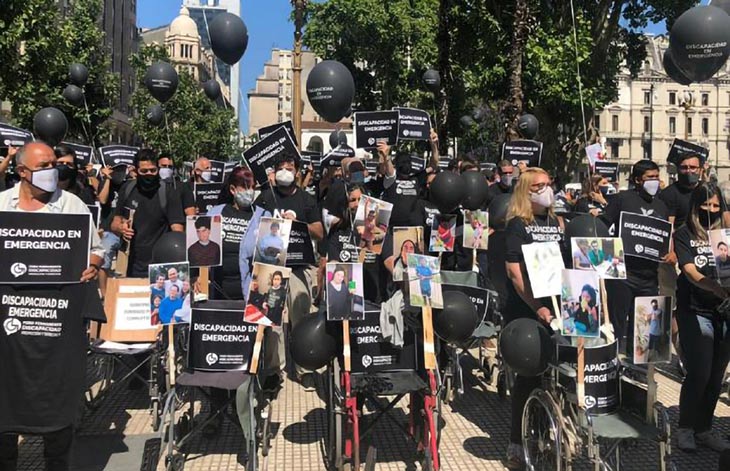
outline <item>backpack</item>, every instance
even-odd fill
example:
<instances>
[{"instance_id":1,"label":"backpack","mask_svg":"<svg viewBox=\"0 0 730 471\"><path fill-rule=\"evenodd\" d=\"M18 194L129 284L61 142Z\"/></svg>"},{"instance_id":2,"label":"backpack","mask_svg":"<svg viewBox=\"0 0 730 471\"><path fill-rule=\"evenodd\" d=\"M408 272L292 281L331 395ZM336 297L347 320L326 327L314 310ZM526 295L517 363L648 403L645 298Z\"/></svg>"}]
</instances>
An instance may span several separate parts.
<instances>
[{"instance_id":1,"label":"backpack","mask_svg":"<svg viewBox=\"0 0 730 471\"><path fill-rule=\"evenodd\" d=\"M136 185L135 180L129 180L123 184L119 192L119 197L118 202L125 203L131 194L134 189ZM160 187L158 191L159 200L161 208L164 214L167 214L167 188L168 184L164 182L160 182Z\"/></svg>"}]
</instances>

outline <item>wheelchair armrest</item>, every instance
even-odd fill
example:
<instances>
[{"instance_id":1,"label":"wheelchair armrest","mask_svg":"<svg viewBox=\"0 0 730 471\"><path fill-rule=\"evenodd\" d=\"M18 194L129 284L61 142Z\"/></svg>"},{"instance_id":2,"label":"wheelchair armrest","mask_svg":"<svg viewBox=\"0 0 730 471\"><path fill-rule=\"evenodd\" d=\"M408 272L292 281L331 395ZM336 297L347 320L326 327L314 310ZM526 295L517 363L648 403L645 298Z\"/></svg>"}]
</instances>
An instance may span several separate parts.
<instances>
[{"instance_id":1,"label":"wheelchair armrest","mask_svg":"<svg viewBox=\"0 0 730 471\"><path fill-rule=\"evenodd\" d=\"M560 374L566 376L570 378L577 378L577 373L576 369L571 366L567 363L562 362L557 364L552 364L549 366Z\"/></svg>"}]
</instances>

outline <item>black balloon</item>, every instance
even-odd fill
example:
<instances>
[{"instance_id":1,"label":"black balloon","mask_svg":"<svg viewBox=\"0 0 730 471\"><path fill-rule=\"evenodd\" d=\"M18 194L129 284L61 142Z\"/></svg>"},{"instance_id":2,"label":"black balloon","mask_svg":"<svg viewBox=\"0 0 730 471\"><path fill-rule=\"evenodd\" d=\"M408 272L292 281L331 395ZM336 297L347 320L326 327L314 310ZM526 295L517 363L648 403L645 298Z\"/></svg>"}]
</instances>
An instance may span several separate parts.
<instances>
[{"instance_id":1,"label":"black balloon","mask_svg":"<svg viewBox=\"0 0 730 471\"><path fill-rule=\"evenodd\" d=\"M555 346L546 327L535 320L527 318L519 318L508 323L502 331L499 337L500 351L505 362L513 371L522 376L533 377L541 375L547 368L554 355Z\"/></svg>"},{"instance_id":2,"label":"black balloon","mask_svg":"<svg viewBox=\"0 0 730 471\"><path fill-rule=\"evenodd\" d=\"M433 309L433 320L434 332L440 337L448 342L463 342L469 339L479 324L480 320L475 305L467 295L460 291L443 291L443 309Z\"/></svg>"},{"instance_id":3,"label":"black balloon","mask_svg":"<svg viewBox=\"0 0 730 471\"><path fill-rule=\"evenodd\" d=\"M326 321L324 317L320 315L309 315L300 320L291 332L290 339L290 350L291 356L296 364L308 370L316 370L325 366L336 356L338 349L338 345L337 341L328 331L326 327Z\"/></svg>"},{"instance_id":4,"label":"black balloon","mask_svg":"<svg viewBox=\"0 0 730 471\"><path fill-rule=\"evenodd\" d=\"M172 231L164 234L160 237L153 247L152 256L153 263L172 263L185 262L187 258L185 232L178 232Z\"/></svg>"},{"instance_id":5,"label":"black balloon","mask_svg":"<svg viewBox=\"0 0 730 471\"><path fill-rule=\"evenodd\" d=\"M610 237L608 228L602 220L591 215L583 214L572 219L565 227L564 237L568 248L570 246L572 238L599 237Z\"/></svg>"},{"instance_id":6,"label":"black balloon","mask_svg":"<svg viewBox=\"0 0 730 471\"><path fill-rule=\"evenodd\" d=\"M167 62L159 61L149 66L144 78L144 83L147 89L153 97L162 103L167 102L175 94L179 80L178 75L174 68Z\"/></svg>"},{"instance_id":7,"label":"black balloon","mask_svg":"<svg viewBox=\"0 0 730 471\"><path fill-rule=\"evenodd\" d=\"M429 69L424 73L423 78L423 82L427 90L434 94L439 94L441 87L441 81L439 72L433 69Z\"/></svg>"},{"instance_id":8,"label":"black balloon","mask_svg":"<svg viewBox=\"0 0 730 471\"><path fill-rule=\"evenodd\" d=\"M67 100L67 102L73 106L78 107L82 106L84 103L84 93L82 89L75 85L69 83L62 92L62 96Z\"/></svg>"},{"instance_id":9,"label":"black balloon","mask_svg":"<svg viewBox=\"0 0 730 471\"><path fill-rule=\"evenodd\" d=\"M489 216L489 227L495 230L505 230L506 218L508 213L509 203L512 195L509 193L505 194L500 194L494 197L490 203L488 208Z\"/></svg>"},{"instance_id":10,"label":"black balloon","mask_svg":"<svg viewBox=\"0 0 730 471\"><path fill-rule=\"evenodd\" d=\"M339 121L347 114L351 107L355 92L355 84L351 73L344 65L336 61L326 60L316 65L309 74L306 85L308 99L315 111L328 122L335 123Z\"/></svg>"},{"instance_id":11,"label":"black balloon","mask_svg":"<svg viewBox=\"0 0 730 471\"><path fill-rule=\"evenodd\" d=\"M518 120L517 128L521 136L527 139L534 139L537 135L539 131L539 121L534 115L530 114L523 114Z\"/></svg>"},{"instance_id":12,"label":"black balloon","mask_svg":"<svg viewBox=\"0 0 730 471\"><path fill-rule=\"evenodd\" d=\"M334 130L329 136L329 143L331 148L337 147L341 145L347 145L347 136L345 132L341 130Z\"/></svg>"},{"instance_id":13,"label":"black balloon","mask_svg":"<svg viewBox=\"0 0 730 471\"><path fill-rule=\"evenodd\" d=\"M211 46L215 55L224 62L229 65L233 65L238 62L246 50L248 43L248 31L242 19L236 15L227 12L216 15L209 25L209 33Z\"/></svg>"},{"instance_id":14,"label":"black balloon","mask_svg":"<svg viewBox=\"0 0 730 471\"><path fill-rule=\"evenodd\" d=\"M62 141L68 129L68 122L63 112L56 108L52 107L47 107L42 109L35 114L33 122L34 132L38 138L53 148Z\"/></svg>"},{"instance_id":15,"label":"black balloon","mask_svg":"<svg viewBox=\"0 0 730 471\"><path fill-rule=\"evenodd\" d=\"M668 76L676 82L682 85L690 85L692 81L684 75L684 73L678 69L674 61L672 53L671 48L669 48L664 52L663 59L663 66L665 71Z\"/></svg>"},{"instance_id":16,"label":"black balloon","mask_svg":"<svg viewBox=\"0 0 730 471\"><path fill-rule=\"evenodd\" d=\"M216 100L220 96L221 92L220 86L218 82L214 79L210 79L202 84L202 87L207 97L212 100Z\"/></svg>"},{"instance_id":17,"label":"black balloon","mask_svg":"<svg viewBox=\"0 0 730 471\"><path fill-rule=\"evenodd\" d=\"M730 0L712 0L711 3L712 6L716 7L721 9L727 13L730 14Z\"/></svg>"},{"instance_id":18,"label":"black balloon","mask_svg":"<svg viewBox=\"0 0 730 471\"><path fill-rule=\"evenodd\" d=\"M69 78L72 84L82 87L87 83L89 74L86 66L82 64L78 63L74 63L69 66Z\"/></svg>"},{"instance_id":19,"label":"black balloon","mask_svg":"<svg viewBox=\"0 0 730 471\"><path fill-rule=\"evenodd\" d=\"M467 171L462 173L462 176L464 183L466 193L461 203L464 208L468 210L478 210L485 204L487 199L489 186L485 177L480 171Z\"/></svg>"},{"instance_id":20,"label":"black balloon","mask_svg":"<svg viewBox=\"0 0 730 471\"><path fill-rule=\"evenodd\" d=\"M432 203L434 203L442 214L447 214L456 210L464 197L466 192L463 176L450 171L444 171L438 173L430 185L429 196Z\"/></svg>"},{"instance_id":21,"label":"black balloon","mask_svg":"<svg viewBox=\"0 0 730 471\"><path fill-rule=\"evenodd\" d=\"M147 120L151 125L156 126L161 125L164 119L164 111L161 105L156 104L148 107L146 115Z\"/></svg>"},{"instance_id":22,"label":"black balloon","mask_svg":"<svg viewBox=\"0 0 730 471\"><path fill-rule=\"evenodd\" d=\"M670 33L670 44L674 61L679 70L689 79L695 82L701 82L709 79L724 65L730 54L730 16L720 8L711 5L709 6L698 6L685 11L673 24Z\"/></svg>"}]
</instances>

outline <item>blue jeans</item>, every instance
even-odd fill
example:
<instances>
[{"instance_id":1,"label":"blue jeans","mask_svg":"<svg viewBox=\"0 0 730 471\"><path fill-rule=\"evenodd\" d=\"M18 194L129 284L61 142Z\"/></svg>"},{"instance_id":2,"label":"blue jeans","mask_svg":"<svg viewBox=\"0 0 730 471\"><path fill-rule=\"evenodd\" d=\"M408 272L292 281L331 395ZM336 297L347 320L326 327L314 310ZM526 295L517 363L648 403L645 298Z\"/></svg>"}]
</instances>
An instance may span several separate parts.
<instances>
[{"instance_id":1,"label":"blue jeans","mask_svg":"<svg viewBox=\"0 0 730 471\"><path fill-rule=\"evenodd\" d=\"M120 247L121 242L119 237L115 234L109 231L104 231L101 239L101 243L103 247L105 252L104 257L104 261L102 267L105 271L111 271L112 262L114 258Z\"/></svg>"},{"instance_id":2,"label":"blue jeans","mask_svg":"<svg viewBox=\"0 0 730 471\"><path fill-rule=\"evenodd\" d=\"M728 343L728 329L726 323L696 315L686 310L682 311L678 310L681 314L677 316L680 344L685 355L684 364L687 374L681 388L679 428L693 429L697 434L711 429L715 409L721 390L726 368L730 359L730 349Z\"/></svg>"}]
</instances>

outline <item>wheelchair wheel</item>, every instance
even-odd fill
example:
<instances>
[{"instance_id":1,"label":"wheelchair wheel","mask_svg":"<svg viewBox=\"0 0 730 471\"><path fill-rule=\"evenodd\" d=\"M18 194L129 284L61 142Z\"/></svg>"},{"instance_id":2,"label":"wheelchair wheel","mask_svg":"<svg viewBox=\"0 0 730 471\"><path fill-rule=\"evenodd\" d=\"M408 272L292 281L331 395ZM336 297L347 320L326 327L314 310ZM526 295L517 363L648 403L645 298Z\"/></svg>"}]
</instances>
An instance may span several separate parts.
<instances>
[{"instance_id":1,"label":"wheelchair wheel","mask_svg":"<svg viewBox=\"0 0 730 471\"><path fill-rule=\"evenodd\" d=\"M526 471L562 471L562 430L552 401L547 393L543 391L534 391L525 404L522 419L522 440L526 462Z\"/></svg>"},{"instance_id":2,"label":"wheelchair wheel","mask_svg":"<svg viewBox=\"0 0 730 471\"><path fill-rule=\"evenodd\" d=\"M167 465L166 469L169 471L183 471L185 466L185 456L181 454L176 454L172 456L172 458L167 460Z\"/></svg>"}]
</instances>

